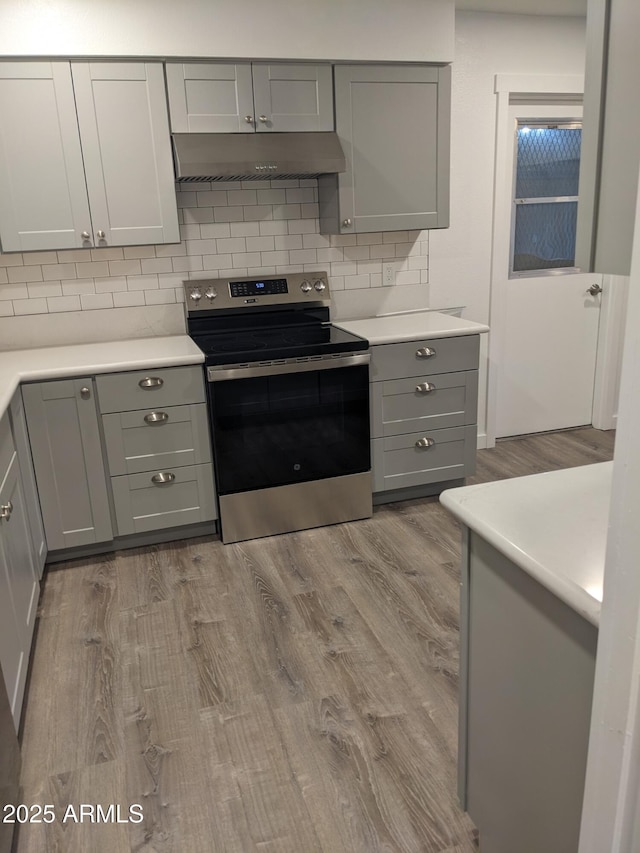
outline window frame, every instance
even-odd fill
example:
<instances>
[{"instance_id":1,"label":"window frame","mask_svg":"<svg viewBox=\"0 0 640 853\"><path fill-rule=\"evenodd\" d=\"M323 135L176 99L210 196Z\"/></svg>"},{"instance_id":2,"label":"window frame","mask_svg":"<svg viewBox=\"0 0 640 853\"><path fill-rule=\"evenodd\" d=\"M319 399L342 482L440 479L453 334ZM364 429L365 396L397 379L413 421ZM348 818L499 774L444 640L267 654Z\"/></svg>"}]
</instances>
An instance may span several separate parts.
<instances>
[{"instance_id":1,"label":"window frame","mask_svg":"<svg viewBox=\"0 0 640 853\"><path fill-rule=\"evenodd\" d=\"M529 118L523 117L514 119L513 138L513 165L511 181L511 211L508 268L508 279L514 279L563 275L580 273L581 269L577 266L548 268L528 270L514 270L515 252L516 213L519 206L531 204L553 204L571 202L578 203L578 195L572 196L555 196L526 199L519 199L516 195L518 159L518 131L521 127L556 129L582 129L583 125L582 117L568 117L561 118Z\"/></svg>"}]
</instances>

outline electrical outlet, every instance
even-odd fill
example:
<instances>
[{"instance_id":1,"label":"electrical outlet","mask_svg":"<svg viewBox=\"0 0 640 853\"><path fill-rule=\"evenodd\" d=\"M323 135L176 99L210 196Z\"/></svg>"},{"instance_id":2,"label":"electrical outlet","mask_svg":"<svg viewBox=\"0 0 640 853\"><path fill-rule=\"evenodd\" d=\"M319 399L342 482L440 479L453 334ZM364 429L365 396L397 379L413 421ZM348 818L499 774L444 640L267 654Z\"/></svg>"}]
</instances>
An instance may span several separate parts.
<instances>
[{"instance_id":1,"label":"electrical outlet","mask_svg":"<svg viewBox=\"0 0 640 853\"><path fill-rule=\"evenodd\" d=\"M396 261L385 261L383 264L383 286L391 286L396 284L396 275L400 268L400 262Z\"/></svg>"}]
</instances>

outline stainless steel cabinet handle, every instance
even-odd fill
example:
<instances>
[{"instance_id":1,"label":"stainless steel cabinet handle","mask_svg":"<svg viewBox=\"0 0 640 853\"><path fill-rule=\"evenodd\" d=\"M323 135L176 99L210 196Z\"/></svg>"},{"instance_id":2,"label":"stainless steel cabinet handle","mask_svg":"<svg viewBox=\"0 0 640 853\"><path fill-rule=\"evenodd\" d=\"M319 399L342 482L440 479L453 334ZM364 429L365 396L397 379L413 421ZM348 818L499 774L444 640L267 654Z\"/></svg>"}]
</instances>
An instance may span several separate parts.
<instances>
[{"instance_id":1,"label":"stainless steel cabinet handle","mask_svg":"<svg viewBox=\"0 0 640 853\"><path fill-rule=\"evenodd\" d=\"M164 384L164 380L159 377L146 377L138 382L139 386L144 389L155 388L162 386Z\"/></svg>"},{"instance_id":2,"label":"stainless steel cabinet handle","mask_svg":"<svg viewBox=\"0 0 640 853\"><path fill-rule=\"evenodd\" d=\"M260 115L259 117L259 121L262 123L267 123L268 119L266 115Z\"/></svg>"},{"instance_id":3,"label":"stainless steel cabinet handle","mask_svg":"<svg viewBox=\"0 0 640 853\"><path fill-rule=\"evenodd\" d=\"M91 236L89 232L87 231L83 231L81 234L82 239L85 240L90 240L91 238Z\"/></svg>"},{"instance_id":4,"label":"stainless steel cabinet handle","mask_svg":"<svg viewBox=\"0 0 640 853\"><path fill-rule=\"evenodd\" d=\"M433 391L437 388L434 384L428 382L424 382L417 385L415 390L419 393L428 393Z\"/></svg>"},{"instance_id":5,"label":"stainless steel cabinet handle","mask_svg":"<svg viewBox=\"0 0 640 853\"><path fill-rule=\"evenodd\" d=\"M96 233L97 237L100 239L104 239L105 237L105 232L102 230L98 230Z\"/></svg>"},{"instance_id":6,"label":"stainless steel cabinet handle","mask_svg":"<svg viewBox=\"0 0 640 853\"><path fill-rule=\"evenodd\" d=\"M148 424L155 424L167 422L169 418L169 416L166 412L154 411L144 416L144 421Z\"/></svg>"},{"instance_id":7,"label":"stainless steel cabinet handle","mask_svg":"<svg viewBox=\"0 0 640 853\"><path fill-rule=\"evenodd\" d=\"M345 218L342 223L343 227L350 227L352 224L352 220L349 218Z\"/></svg>"},{"instance_id":8,"label":"stainless steel cabinet handle","mask_svg":"<svg viewBox=\"0 0 640 853\"><path fill-rule=\"evenodd\" d=\"M415 442L415 446L418 448L429 448L435 445L435 439L428 437L424 437Z\"/></svg>"},{"instance_id":9,"label":"stainless steel cabinet handle","mask_svg":"<svg viewBox=\"0 0 640 853\"><path fill-rule=\"evenodd\" d=\"M160 485L172 483L175 479L175 474L168 472L160 472L160 473L153 475L151 479L152 483Z\"/></svg>"},{"instance_id":10,"label":"stainless steel cabinet handle","mask_svg":"<svg viewBox=\"0 0 640 853\"><path fill-rule=\"evenodd\" d=\"M602 292L602 288L598 283L594 283L588 288L586 292L593 296L597 295Z\"/></svg>"},{"instance_id":11,"label":"stainless steel cabinet handle","mask_svg":"<svg viewBox=\"0 0 640 853\"><path fill-rule=\"evenodd\" d=\"M5 504L0 506L0 518L5 519L8 521L11 515L13 510L13 506L10 500Z\"/></svg>"},{"instance_id":12,"label":"stainless steel cabinet handle","mask_svg":"<svg viewBox=\"0 0 640 853\"><path fill-rule=\"evenodd\" d=\"M245 117L245 121L250 124L253 124L254 120L253 116L249 115L246 115Z\"/></svg>"},{"instance_id":13,"label":"stainless steel cabinet handle","mask_svg":"<svg viewBox=\"0 0 640 853\"><path fill-rule=\"evenodd\" d=\"M416 357L421 358L428 358L436 355L436 350L427 346L419 348L416 352Z\"/></svg>"},{"instance_id":14,"label":"stainless steel cabinet handle","mask_svg":"<svg viewBox=\"0 0 640 853\"><path fill-rule=\"evenodd\" d=\"M90 399L91 395L91 392L89 388L85 386L81 388L80 393L81 398L85 400Z\"/></svg>"}]
</instances>

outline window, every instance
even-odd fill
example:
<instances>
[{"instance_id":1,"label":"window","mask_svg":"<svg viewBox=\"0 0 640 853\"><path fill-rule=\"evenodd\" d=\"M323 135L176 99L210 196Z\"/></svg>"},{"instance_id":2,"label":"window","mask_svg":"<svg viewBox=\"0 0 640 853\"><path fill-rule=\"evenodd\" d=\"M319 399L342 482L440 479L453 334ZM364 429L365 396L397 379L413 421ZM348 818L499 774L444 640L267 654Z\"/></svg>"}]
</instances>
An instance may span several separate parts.
<instances>
[{"instance_id":1,"label":"window","mask_svg":"<svg viewBox=\"0 0 640 853\"><path fill-rule=\"evenodd\" d=\"M561 270L575 272L575 246L581 135L581 122L528 122L521 120L516 125L516 148L512 223L510 276L514 277Z\"/></svg>"}]
</instances>

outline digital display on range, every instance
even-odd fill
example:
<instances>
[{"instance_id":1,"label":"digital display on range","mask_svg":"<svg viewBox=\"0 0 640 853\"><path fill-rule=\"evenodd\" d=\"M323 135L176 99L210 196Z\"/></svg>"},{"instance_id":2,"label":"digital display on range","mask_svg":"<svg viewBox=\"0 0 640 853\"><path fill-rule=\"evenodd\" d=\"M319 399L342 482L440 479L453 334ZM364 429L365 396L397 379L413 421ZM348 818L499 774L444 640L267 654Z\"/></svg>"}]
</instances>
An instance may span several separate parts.
<instances>
[{"instance_id":1,"label":"digital display on range","mask_svg":"<svg viewBox=\"0 0 640 853\"><path fill-rule=\"evenodd\" d=\"M279 279L257 280L235 281L229 284L231 297L240 297L283 294L288 292L287 281L284 277Z\"/></svg>"}]
</instances>

